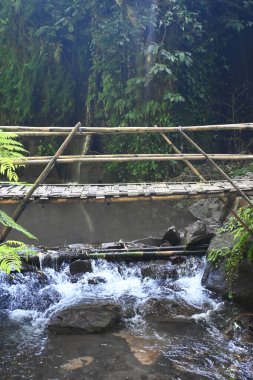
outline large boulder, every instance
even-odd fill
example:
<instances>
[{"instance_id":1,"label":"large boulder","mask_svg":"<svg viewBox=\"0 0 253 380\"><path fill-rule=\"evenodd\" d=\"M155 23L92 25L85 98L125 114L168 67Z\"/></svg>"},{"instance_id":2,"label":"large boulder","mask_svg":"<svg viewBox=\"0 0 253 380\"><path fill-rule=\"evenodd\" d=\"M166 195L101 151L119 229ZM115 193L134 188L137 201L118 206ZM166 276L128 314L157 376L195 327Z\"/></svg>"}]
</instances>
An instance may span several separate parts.
<instances>
[{"instance_id":1,"label":"large boulder","mask_svg":"<svg viewBox=\"0 0 253 380\"><path fill-rule=\"evenodd\" d=\"M176 230L175 226L171 226L166 232L163 237L162 240L163 243L167 242L171 244L172 246L176 246L181 244L181 240L179 232Z\"/></svg>"},{"instance_id":2,"label":"large boulder","mask_svg":"<svg viewBox=\"0 0 253 380\"><path fill-rule=\"evenodd\" d=\"M189 207L189 210L194 217L200 220L208 225L218 225L223 222L226 216L227 210L226 206L224 204L221 200L217 199L202 199L204 200L200 200Z\"/></svg>"},{"instance_id":3,"label":"large boulder","mask_svg":"<svg viewBox=\"0 0 253 380\"><path fill-rule=\"evenodd\" d=\"M90 260L77 260L73 262L69 265L69 270L71 275L81 274L88 273L86 272L91 273L92 271L92 265Z\"/></svg>"},{"instance_id":4,"label":"large boulder","mask_svg":"<svg viewBox=\"0 0 253 380\"><path fill-rule=\"evenodd\" d=\"M88 334L99 333L109 329L119 322L122 316L122 311L120 305L114 304L99 303L97 304L91 304L75 305L59 311L53 314L48 324L48 328L50 332L57 333L65 333L69 334L80 333Z\"/></svg>"},{"instance_id":5,"label":"large boulder","mask_svg":"<svg viewBox=\"0 0 253 380\"><path fill-rule=\"evenodd\" d=\"M209 228L205 223L199 220L189 226L185 229L184 241L186 246L192 246L202 244L208 244L214 235L214 231Z\"/></svg>"},{"instance_id":6,"label":"large boulder","mask_svg":"<svg viewBox=\"0 0 253 380\"><path fill-rule=\"evenodd\" d=\"M202 284L208 289L217 293L223 297L228 299L228 295L232 292L233 300L239 303L248 309L253 309L253 262L246 259L243 259L238 268L235 278L230 285L226 279L225 268L225 263L224 259L219 261L219 263L207 262L205 270L202 279ZM232 249L235 242L233 235L229 232L225 232L217 235L213 238L207 252L209 252L214 249L217 250L224 248L224 247Z\"/></svg>"}]
</instances>

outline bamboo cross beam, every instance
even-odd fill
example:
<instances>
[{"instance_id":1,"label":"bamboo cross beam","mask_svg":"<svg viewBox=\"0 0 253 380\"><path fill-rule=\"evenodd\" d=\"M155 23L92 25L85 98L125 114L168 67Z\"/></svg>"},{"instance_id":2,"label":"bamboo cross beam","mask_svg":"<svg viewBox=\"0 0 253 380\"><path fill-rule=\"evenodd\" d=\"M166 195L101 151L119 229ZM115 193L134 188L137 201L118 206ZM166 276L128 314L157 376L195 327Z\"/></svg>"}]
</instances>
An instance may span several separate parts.
<instances>
[{"instance_id":1,"label":"bamboo cross beam","mask_svg":"<svg viewBox=\"0 0 253 380\"><path fill-rule=\"evenodd\" d=\"M38 187L45 179L51 170L54 166L57 160L69 144L73 138L75 134L79 129L81 127L81 123L80 122L75 125L75 126L69 134L68 136L57 151L53 157L49 160L48 164L37 179L15 210L12 216L12 219L16 222L19 218L25 209L28 203L30 198L34 192ZM1 235L0 238L0 243L1 243L5 240L12 228L13 227L6 226L3 230Z\"/></svg>"},{"instance_id":2,"label":"bamboo cross beam","mask_svg":"<svg viewBox=\"0 0 253 380\"><path fill-rule=\"evenodd\" d=\"M204 161L208 158L203 154L126 154L120 155L91 155L83 156L79 155L65 156L60 156L57 161L57 163L62 164L70 164L80 162L86 163L107 162L124 162L147 161ZM217 161L248 160L253 160L253 155L237 154L210 154L209 157L213 160ZM45 164L49 163L52 158L50 155L45 157L41 156L39 157L35 156L33 157L28 157L24 159L16 159L11 162L15 165L23 164L28 165Z\"/></svg>"},{"instance_id":3,"label":"bamboo cross beam","mask_svg":"<svg viewBox=\"0 0 253 380\"><path fill-rule=\"evenodd\" d=\"M104 134L114 134L135 133L139 134L144 133L174 133L180 131L180 127L160 127L155 126L151 127L81 127L77 134L81 136L85 135ZM67 127L45 127L13 126L0 126L0 130L4 131L13 132L21 136L55 136L53 135L62 136L66 135L71 132L71 128ZM238 124L228 124L197 126L187 126L181 127L183 131L189 132L204 131L234 130L253 130L253 123L240 123Z\"/></svg>"}]
</instances>

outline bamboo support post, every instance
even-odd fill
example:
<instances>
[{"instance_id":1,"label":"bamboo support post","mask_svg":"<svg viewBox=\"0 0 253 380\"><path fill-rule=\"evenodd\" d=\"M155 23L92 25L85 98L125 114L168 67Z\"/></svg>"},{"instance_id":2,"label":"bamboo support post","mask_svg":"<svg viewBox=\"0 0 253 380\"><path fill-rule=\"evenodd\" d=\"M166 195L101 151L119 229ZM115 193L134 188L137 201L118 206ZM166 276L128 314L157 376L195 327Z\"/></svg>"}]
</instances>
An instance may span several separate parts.
<instances>
[{"instance_id":1,"label":"bamboo support post","mask_svg":"<svg viewBox=\"0 0 253 380\"><path fill-rule=\"evenodd\" d=\"M173 143L165 134L164 132L161 132L161 135L163 138L167 143L176 153L177 154L182 154L182 153ZM204 181L204 177L202 177L202 176L196 168L187 160L186 159L185 163L194 174L202 181Z\"/></svg>"},{"instance_id":2,"label":"bamboo support post","mask_svg":"<svg viewBox=\"0 0 253 380\"><path fill-rule=\"evenodd\" d=\"M51 170L54 166L58 158L69 144L74 136L81 126L80 122L75 125L75 126L52 158L49 162L45 169L42 172L33 185L27 193L26 195L17 207L12 216L13 220L16 222L19 218L25 209L28 203L31 196L38 187L45 179ZM1 235L0 238L0 242L3 242L5 240L12 228L8 226L6 226L3 230Z\"/></svg>"}]
</instances>

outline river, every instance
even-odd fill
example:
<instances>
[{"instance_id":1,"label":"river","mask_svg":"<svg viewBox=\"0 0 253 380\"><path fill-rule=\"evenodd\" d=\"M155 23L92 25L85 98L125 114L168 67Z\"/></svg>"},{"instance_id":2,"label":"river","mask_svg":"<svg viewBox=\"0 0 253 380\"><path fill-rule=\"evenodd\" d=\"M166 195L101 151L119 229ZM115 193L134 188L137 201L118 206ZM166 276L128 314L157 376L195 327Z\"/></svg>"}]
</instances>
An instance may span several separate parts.
<instances>
[{"instance_id":1,"label":"river","mask_svg":"<svg viewBox=\"0 0 253 380\"><path fill-rule=\"evenodd\" d=\"M1 380L23 379L50 380L72 379L77 380L124 380L161 380L172 379L176 380L205 379L253 379L252 342L235 333L231 338L226 332L229 322L239 311L232 302L224 301L201 286L201 279L206 259L197 257L189 257L179 262L158 261L154 264L158 274L145 275L149 264L145 262L110 262L95 259L92 263L92 273L87 273L74 277L70 275L68 265L63 263L58 269L44 267L42 263L41 273L26 273L8 277L2 273L0 279L1 325L0 329L1 373ZM54 312L68 306L84 303L96 303L101 301L114 302L121 305L125 312L123 321L114 329L105 333L88 335L77 334L73 335L48 333L47 322ZM175 275L167 277L164 273L173 267Z\"/></svg>"}]
</instances>

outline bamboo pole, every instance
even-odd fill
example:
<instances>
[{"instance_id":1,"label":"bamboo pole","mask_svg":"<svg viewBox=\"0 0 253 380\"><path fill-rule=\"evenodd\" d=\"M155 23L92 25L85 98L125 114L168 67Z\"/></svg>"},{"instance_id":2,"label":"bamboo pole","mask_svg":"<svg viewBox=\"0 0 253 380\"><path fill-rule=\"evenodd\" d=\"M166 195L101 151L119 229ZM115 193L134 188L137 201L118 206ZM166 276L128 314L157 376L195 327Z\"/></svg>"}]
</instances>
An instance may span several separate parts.
<instances>
[{"instance_id":1,"label":"bamboo pole","mask_svg":"<svg viewBox=\"0 0 253 380\"><path fill-rule=\"evenodd\" d=\"M32 198L28 201L33 204L53 204L57 205L68 204L96 203L103 203L107 204L116 203L143 202L171 201L194 200L207 199L220 198L218 199L224 198L224 200L234 194L236 197L237 195L236 189L234 192L229 191L229 193L222 191L210 193L206 193L204 192L196 194L189 193L179 194L160 195L144 196L143 195L137 196L121 196L117 197L109 196L97 198L95 196L93 197L82 198L78 197L44 198ZM18 204L22 198L14 199L6 198L2 198L0 201L0 205L14 205ZM249 190L246 194L253 195L253 190ZM229 211L233 212L227 207Z\"/></svg>"},{"instance_id":2,"label":"bamboo pole","mask_svg":"<svg viewBox=\"0 0 253 380\"><path fill-rule=\"evenodd\" d=\"M75 125L75 126L52 158L49 162L45 169L42 172L33 185L27 193L26 195L17 207L12 216L12 219L16 222L19 218L25 209L28 203L30 198L34 192L38 187L45 179L51 170L54 166L58 158L69 144L73 138L75 134L79 129L81 127L81 123L80 122ZM5 240L12 228L13 227L6 226L5 227L2 232L0 237L0 241L1 243Z\"/></svg>"},{"instance_id":3,"label":"bamboo pole","mask_svg":"<svg viewBox=\"0 0 253 380\"><path fill-rule=\"evenodd\" d=\"M173 143L165 134L166 133L161 132L161 135L163 138L167 143L176 153L177 154L182 154L182 153ZM187 160L186 159L185 163L194 174L202 181L204 181L204 179L197 169Z\"/></svg>"},{"instance_id":4,"label":"bamboo pole","mask_svg":"<svg viewBox=\"0 0 253 380\"><path fill-rule=\"evenodd\" d=\"M180 132L183 137L196 149L203 155L205 156L207 160L211 163L224 178L234 187L241 196L247 202L252 209L253 207L253 203L247 195L236 185L234 181L230 179L230 178L214 161L211 157L213 156L211 155L209 155L204 151L181 129L180 128Z\"/></svg>"},{"instance_id":5,"label":"bamboo pole","mask_svg":"<svg viewBox=\"0 0 253 380\"><path fill-rule=\"evenodd\" d=\"M206 161L206 156L202 154L135 154L124 154L122 155L92 155L82 156L78 155L74 156L63 156L59 157L57 163L62 164L70 164L80 162L86 163L99 162L124 162L147 161ZM210 158L216 161L249 160L253 160L253 155L235 154L210 154ZM11 162L15 165L21 165L23 164L28 165L45 164L49 163L52 158L50 157L38 157L28 157L24 159L16 159Z\"/></svg>"},{"instance_id":6,"label":"bamboo pole","mask_svg":"<svg viewBox=\"0 0 253 380\"><path fill-rule=\"evenodd\" d=\"M181 256L200 255L204 255L206 254L206 250L180 250L182 251L177 250L173 250L163 251L155 250L146 252L141 249L140 250L132 251L128 253L119 252L104 252L88 253L85 259L130 259L143 258L141 259L149 258L147 259L156 258L160 258L164 257L165 258L175 256Z\"/></svg>"},{"instance_id":7,"label":"bamboo pole","mask_svg":"<svg viewBox=\"0 0 253 380\"><path fill-rule=\"evenodd\" d=\"M92 134L111 134L120 133L118 134L127 133L162 133L160 132L172 133L179 132L179 127L160 127L155 126L151 127L81 127L79 135ZM49 132L52 133L59 133L60 135L67 134L71 131L71 127L39 127L17 126L0 126L1 131L11 131L17 133L42 133L37 136L42 136ZM234 130L253 130L253 123L240 123L238 124L224 124L216 125L194 126L187 126L181 127L183 131L191 132L202 131Z\"/></svg>"},{"instance_id":8,"label":"bamboo pole","mask_svg":"<svg viewBox=\"0 0 253 380\"><path fill-rule=\"evenodd\" d=\"M251 236L253 236L253 232L247 225L244 221L236 212L236 211L231 209L228 205L226 200L221 196L219 196L219 200L223 203L228 213L232 214L236 219ZM192 172L202 181L206 183L207 182L203 176L201 174L189 161L185 161L185 162ZM165 141L173 148L175 152L179 154L181 152L164 133L161 133Z\"/></svg>"},{"instance_id":9,"label":"bamboo pole","mask_svg":"<svg viewBox=\"0 0 253 380\"><path fill-rule=\"evenodd\" d=\"M129 253L137 251L149 252L158 251L156 252L171 251L186 251L205 250L208 248L208 244L204 244L200 245L191 247L190 248L184 245L178 246L165 246L155 247L157 246L143 247L139 248L135 246L135 247L118 248L115 248L93 249L86 253L88 254L105 253L115 253L113 252L120 253Z\"/></svg>"}]
</instances>

